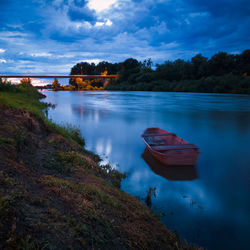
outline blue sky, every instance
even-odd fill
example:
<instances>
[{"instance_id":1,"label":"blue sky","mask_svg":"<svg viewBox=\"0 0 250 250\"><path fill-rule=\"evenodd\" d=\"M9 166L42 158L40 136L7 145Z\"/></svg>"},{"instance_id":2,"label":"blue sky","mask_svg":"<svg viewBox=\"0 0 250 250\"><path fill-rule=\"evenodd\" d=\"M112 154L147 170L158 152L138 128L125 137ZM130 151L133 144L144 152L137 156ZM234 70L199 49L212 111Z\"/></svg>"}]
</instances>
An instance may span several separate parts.
<instances>
[{"instance_id":1,"label":"blue sky","mask_svg":"<svg viewBox=\"0 0 250 250\"><path fill-rule=\"evenodd\" d=\"M231 53L240 53L244 50L250 48L250 7L249 0L106 0L0 0L0 74L20 73L47 74L68 74L72 66L81 61L96 62L102 61L119 62L131 57L141 60L152 58L154 63L161 63L167 60L174 60L179 58L188 59L200 52L208 57L221 50Z\"/></svg>"}]
</instances>

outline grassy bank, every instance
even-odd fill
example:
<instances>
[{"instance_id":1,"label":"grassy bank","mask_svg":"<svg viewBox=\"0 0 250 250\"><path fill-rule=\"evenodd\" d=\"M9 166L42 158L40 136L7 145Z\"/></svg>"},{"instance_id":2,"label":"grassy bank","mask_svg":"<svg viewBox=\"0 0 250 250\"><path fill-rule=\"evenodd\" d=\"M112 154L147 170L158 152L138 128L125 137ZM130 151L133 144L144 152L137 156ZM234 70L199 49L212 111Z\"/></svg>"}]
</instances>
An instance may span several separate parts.
<instances>
[{"instance_id":1,"label":"grassy bank","mask_svg":"<svg viewBox=\"0 0 250 250\"><path fill-rule=\"evenodd\" d=\"M7 86L0 86L0 155L1 159L0 166L0 249L193 249L193 247L182 243L175 234L168 230L156 217L151 211L136 199L120 190L120 183L123 175L108 165L104 166L99 165L100 157L84 149L84 141L80 136L80 132L72 128L66 128L60 127L47 120L42 110L47 108L47 105L38 101L42 96L30 85L16 87Z\"/></svg>"}]
</instances>

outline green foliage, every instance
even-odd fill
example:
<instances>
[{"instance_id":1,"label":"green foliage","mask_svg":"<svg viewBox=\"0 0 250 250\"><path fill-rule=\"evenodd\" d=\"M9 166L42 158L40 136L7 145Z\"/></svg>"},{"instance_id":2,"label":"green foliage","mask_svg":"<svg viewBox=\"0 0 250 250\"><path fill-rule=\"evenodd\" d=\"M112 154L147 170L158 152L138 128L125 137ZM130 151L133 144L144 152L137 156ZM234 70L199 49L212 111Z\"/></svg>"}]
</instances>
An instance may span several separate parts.
<instances>
[{"instance_id":1,"label":"green foliage","mask_svg":"<svg viewBox=\"0 0 250 250\"><path fill-rule=\"evenodd\" d=\"M40 99L44 97L44 95L40 93L32 86L31 81L30 79L22 79L20 83L21 84L16 85L11 83L11 81L4 80L4 82L0 77L0 92L8 92L17 93L21 93L27 96L32 96L33 98Z\"/></svg>"},{"instance_id":2,"label":"green foliage","mask_svg":"<svg viewBox=\"0 0 250 250\"><path fill-rule=\"evenodd\" d=\"M79 128L78 128L74 126L69 124L65 125L62 124L58 125L49 120L45 120L45 121L48 126L50 130L54 131L54 132L59 134L66 138L71 139L77 142L80 146L84 146L85 144L84 138L81 136L81 132L80 132Z\"/></svg>"},{"instance_id":3,"label":"green foliage","mask_svg":"<svg viewBox=\"0 0 250 250\"><path fill-rule=\"evenodd\" d=\"M84 184L77 182L72 181L58 178L47 175L48 176L43 176L40 180L40 182L49 186L53 186L58 187L63 190L63 189L80 194L84 195L86 197L90 200L94 200L97 198L102 202L112 206L116 208L120 206L119 202L114 198L111 198L111 196L102 191L102 190L94 185L89 185L85 183Z\"/></svg>"},{"instance_id":4,"label":"green foliage","mask_svg":"<svg viewBox=\"0 0 250 250\"><path fill-rule=\"evenodd\" d=\"M59 152L58 152L54 155L50 156L46 161L45 167L52 170L56 170L58 172L62 174L69 174L73 172L73 167L76 166L83 166L88 169L89 165L85 159L78 153L74 151L70 152L67 152L61 151Z\"/></svg>"},{"instance_id":5,"label":"green foliage","mask_svg":"<svg viewBox=\"0 0 250 250\"><path fill-rule=\"evenodd\" d=\"M100 156L92 152L85 149L83 149L83 153L93 160L97 163L100 163L102 159L101 160Z\"/></svg>"},{"instance_id":6,"label":"green foliage","mask_svg":"<svg viewBox=\"0 0 250 250\"><path fill-rule=\"evenodd\" d=\"M8 92L12 92L16 93L17 92L21 92L20 87L19 89L18 85L12 85L10 81L3 81L0 77L0 92L4 92L2 91Z\"/></svg>"},{"instance_id":7,"label":"green foliage","mask_svg":"<svg viewBox=\"0 0 250 250\"><path fill-rule=\"evenodd\" d=\"M78 63L74 66L72 67L70 75L99 75L106 71L109 73L107 74L116 74L120 69L120 64L115 63L113 64L108 62L102 61L96 65L93 63L84 62ZM91 80L91 85L94 87L99 87L97 88L103 87L103 80L99 80L98 82L95 80ZM75 86L76 88L78 87L76 81L76 79L70 79L69 84Z\"/></svg>"},{"instance_id":8,"label":"green foliage","mask_svg":"<svg viewBox=\"0 0 250 250\"><path fill-rule=\"evenodd\" d=\"M152 62L146 60L138 65L133 59L128 59L124 62L120 64L119 79L105 88L108 90L136 91L168 91L191 92L232 93L250 94L250 88L249 84L250 78L250 50L246 50L239 55L228 54L224 52L220 52L216 54L209 59L199 54L190 59L192 61L186 61L178 59L174 61L166 61L165 63L156 65L156 69L152 71L151 66Z\"/></svg>"},{"instance_id":9,"label":"green foliage","mask_svg":"<svg viewBox=\"0 0 250 250\"><path fill-rule=\"evenodd\" d=\"M15 137L16 147L17 152L20 152L22 149L26 144L26 139L24 134L22 130L21 129L17 129L15 133Z\"/></svg>"},{"instance_id":10,"label":"green foliage","mask_svg":"<svg viewBox=\"0 0 250 250\"><path fill-rule=\"evenodd\" d=\"M50 169L54 171L58 172L62 174L68 175L68 174L72 173L72 166L69 166L65 164L66 163L59 161L61 160L57 158L57 155L53 156L51 156L47 159L45 159L45 168Z\"/></svg>"},{"instance_id":11,"label":"green foliage","mask_svg":"<svg viewBox=\"0 0 250 250\"><path fill-rule=\"evenodd\" d=\"M60 85L58 80L57 79L56 77L53 81L52 85L52 89L55 91L59 90L60 89Z\"/></svg>"},{"instance_id":12,"label":"green foliage","mask_svg":"<svg viewBox=\"0 0 250 250\"><path fill-rule=\"evenodd\" d=\"M0 103L4 105L9 106L16 109L22 108L23 109L28 110L35 114L39 116L43 116L43 114L42 110L44 110L48 105L44 103L39 102L38 98L34 98L34 96L31 92L27 91L22 87L18 87L11 85L12 87L6 91L0 91ZM40 96L39 92L38 94L35 94L36 97Z\"/></svg>"},{"instance_id":13,"label":"green foliage","mask_svg":"<svg viewBox=\"0 0 250 250\"><path fill-rule=\"evenodd\" d=\"M5 143L9 144L13 144L14 142L14 140L10 138L8 138L2 137L0 134L0 145Z\"/></svg>"},{"instance_id":14,"label":"green foliage","mask_svg":"<svg viewBox=\"0 0 250 250\"><path fill-rule=\"evenodd\" d=\"M118 188L120 188L121 181L127 177L127 174L125 173L123 174L118 171L110 166L110 164L105 164L107 165L102 165L101 167L104 171L106 180L107 180L114 186Z\"/></svg>"},{"instance_id":15,"label":"green foliage","mask_svg":"<svg viewBox=\"0 0 250 250\"><path fill-rule=\"evenodd\" d=\"M76 141L80 146L84 146L85 142L81 135L80 130L74 126L70 125L58 125L54 123L46 118L43 112L50 105L39 101L40 97L41 98L45 96L38 92L36 88L35 88L30 84L26 84L14 85L8 82L0 83L0 103L3 105L9 106L15 109L19 109L21 108L29 111L42 120L50 130L55 132L69 139ZM17 136L18 141L17 150L20 150L22 145L22 141L20 136Z\"/></svg>"}]
</instances>

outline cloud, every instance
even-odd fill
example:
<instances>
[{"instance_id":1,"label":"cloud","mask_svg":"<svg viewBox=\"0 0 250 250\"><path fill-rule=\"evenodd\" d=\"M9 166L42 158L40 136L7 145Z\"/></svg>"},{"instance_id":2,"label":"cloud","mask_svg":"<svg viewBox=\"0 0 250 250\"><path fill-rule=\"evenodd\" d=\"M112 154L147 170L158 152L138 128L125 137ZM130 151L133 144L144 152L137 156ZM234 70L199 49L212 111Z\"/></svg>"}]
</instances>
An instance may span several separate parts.
<instances>
[{"instance_id":1,"label":"cloud","mask_svg":"<svg viewBox=\"0 0 250 250\"><path fill-rule=\"evenodd\" d=\"M31 53L30 55L33 57L50 57L53 55L51 53L43 52L40 52L36 53Z\"/></svg>"},{"instance_id":2,"label":"cloud","mask_svg":"<svg viewBox=\"0 0 250 250\"><path fill-rule=\"evenodd\" d=\"M0 1L0 8L3 12L0 16L0 53L4 53L4 58L1 62L1 73L21 73L25 72L36 73L69 73L72 66L76 63L81 61L98 62L103 60L114 62L122 61L129 57L133 57L142 60L150 57L156 64L169 60L173 60L178 58L189 59L197 53L201 53L208 57L219 51L231 52L236 51L240 53L245 49L249 48L250 40L248 33L250 29L250 7L246 0L223 0L219 1L207 0L119 0L99 1L89 0L44 0L28 0L23 2L11 0L12 1Z\"/></svg>"},{"instance_id":3,"label":"cloud","mask_svg":"<svg viewBox=\"0 0 250 250\"><path fill-rule=\"evenodd\" d=\"M107 26L111 26L113 24L112 21L111 22L108 18L105 22L96 22L95 25L96 27L100 27L106 25Z\"/></svg>"},{"instance_id":4,"label":"cloud","mask_svg":"<svg viewBox=\"0 0 250 250\"><path fill-rule=\"evenodd\" d=\"M73 6L69 6L68 11L68 15L72 21L80 21L82 20L90 22L90 23L96 20L96 18L93 11L92 11L88 8L85 6L81 7L81 8Z\"/></svg>"},{"instance_id":5,"label":"cloud","mask_svg":"<svg viewBox=\"0 0 250 250\"><path fill-rule=\"evenodd\" d=\"M95 10L96 12L100 12L108 9L114 4L118 1L116 0L104 0L106 1L100 0L89 0L88 5L89 8Z\"/></svg>"},{"instance_id":6,"label":"cloud","mask_svg":"<svg viewBox=\"0 0 250 250\"><path fill-rule=\"evenodd\" d=\"M87 59L83 60L84 61L90 63L98 64L98 63L102 61L99 59L89 59L85 60Z\"/></svg>"}]
</instances>

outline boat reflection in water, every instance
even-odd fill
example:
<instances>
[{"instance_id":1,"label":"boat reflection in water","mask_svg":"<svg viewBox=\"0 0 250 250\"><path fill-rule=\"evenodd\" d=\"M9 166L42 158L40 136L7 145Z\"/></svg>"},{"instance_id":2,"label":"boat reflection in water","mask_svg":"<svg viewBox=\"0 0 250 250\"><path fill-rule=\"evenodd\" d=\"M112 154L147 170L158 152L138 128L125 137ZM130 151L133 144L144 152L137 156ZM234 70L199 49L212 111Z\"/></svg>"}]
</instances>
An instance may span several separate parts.
<instances>
[{"instance_id":1,"label":"boat reflection in water","mask_svg":"<svg viewBox=\"0 0 250 250\"><path fill-rule=\"evenodd\" d=\"M197 171L195 166L172 166L166 165L162 163L156 159L155 158L146 147L142 155L142 157L144 160L154 173L163 177L167 179L167 180L178 181L183 181L194 180L198 178L198 176Z\"/></svg>"}]
</instances>

